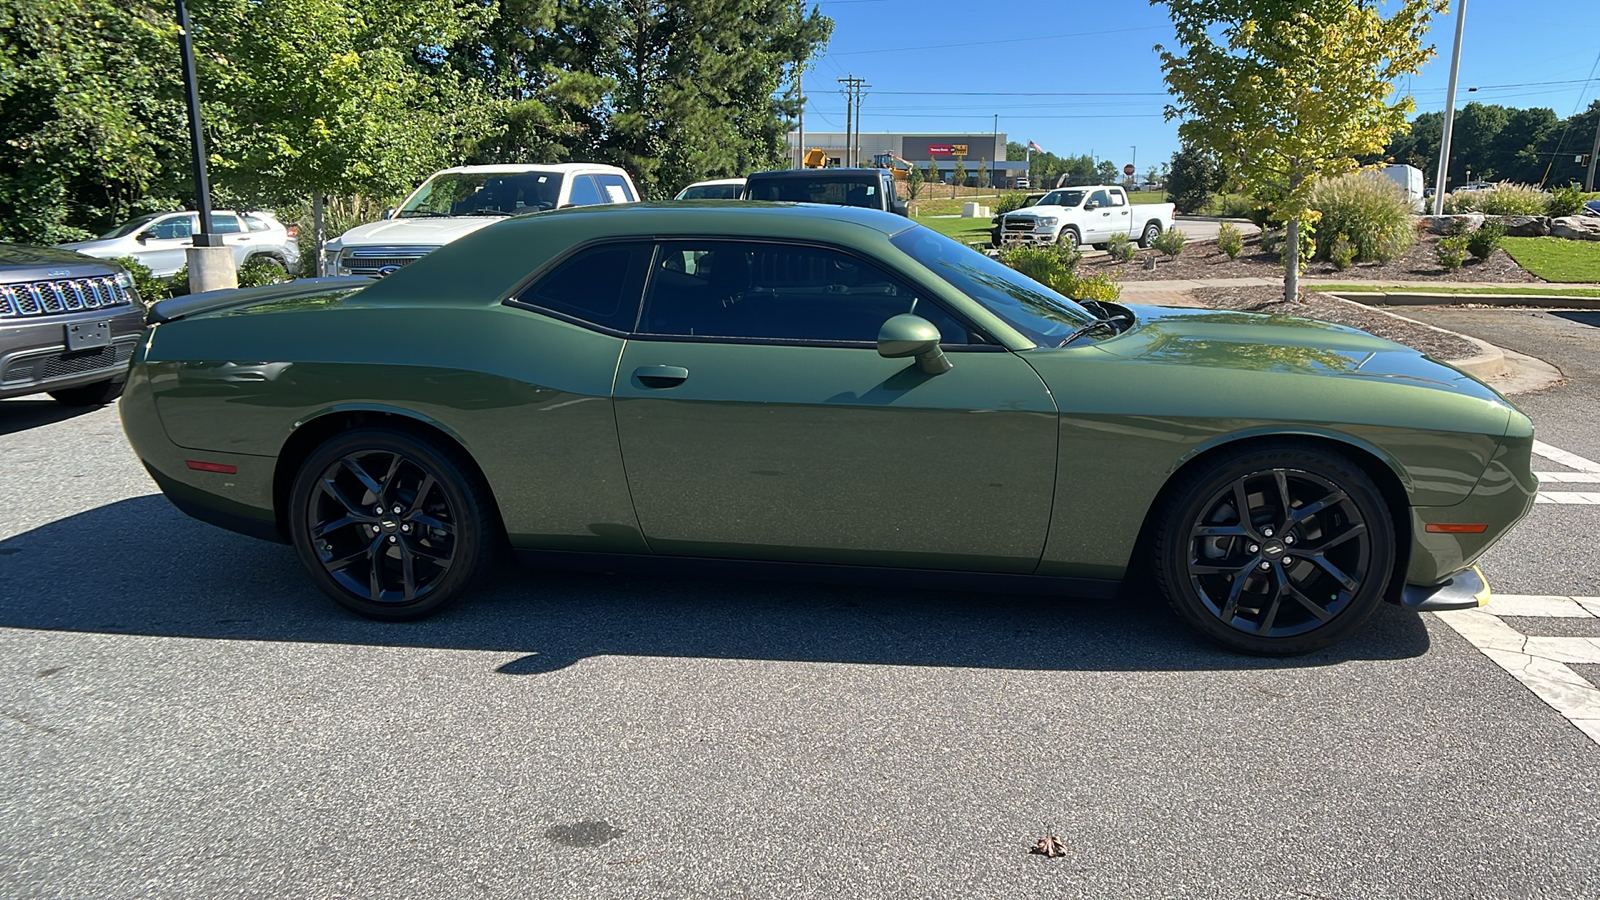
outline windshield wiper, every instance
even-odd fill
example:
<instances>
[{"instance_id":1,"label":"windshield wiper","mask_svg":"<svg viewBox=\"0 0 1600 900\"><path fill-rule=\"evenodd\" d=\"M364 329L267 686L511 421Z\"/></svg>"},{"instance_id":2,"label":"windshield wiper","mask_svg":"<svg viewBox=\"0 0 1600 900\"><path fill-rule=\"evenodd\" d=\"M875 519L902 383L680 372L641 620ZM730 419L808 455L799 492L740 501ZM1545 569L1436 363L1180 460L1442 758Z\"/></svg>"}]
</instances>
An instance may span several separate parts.
<instances>
[{"instance_id":1,"label":"windshield wiper","mask_svg":"<svg viewBox=\"0 0 1600 900\"><path fill-rule=\"evenodd\" d=\"M1112 316L1097 319L1070 332L1067 337L1058 344L1058 348L1065 347L1081 337L1106 327L1110 327L1116 334L1116 322L1132 322L1132 318L1124 313Z\"/></svg>"}]
</instances>

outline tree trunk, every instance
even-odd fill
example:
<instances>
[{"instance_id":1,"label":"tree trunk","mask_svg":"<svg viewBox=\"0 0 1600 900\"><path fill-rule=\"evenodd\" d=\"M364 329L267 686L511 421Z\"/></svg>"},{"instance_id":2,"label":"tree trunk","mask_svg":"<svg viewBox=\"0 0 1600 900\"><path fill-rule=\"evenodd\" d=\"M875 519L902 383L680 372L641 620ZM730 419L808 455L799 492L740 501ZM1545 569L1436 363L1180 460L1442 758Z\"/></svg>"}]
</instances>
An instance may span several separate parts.
<instances>
[{"instance_id":1,"label":"tree trunk","mask_svg":"<svg viewBox=\"0 0 1600 900\"><path fill-rule=\"evenodd\" d=\"M1300 219L1297 217L1287 220L1284 254L1285 277L1284 298L1285 303L1291 303L1298 299L1299 279L1299 259Z\"/></svg>"},{"instance_id":2,"label":"tree trunk","mask_svg":"<svg viewBox=\"0 0 1600 900\"><path fill-rule=\"evenodd\" d=\"M312 197L313 231L316 258L315 263L315 271L319 277L330 274L327 270L324 255L324 247L326 238L324 212L324 196L322 192L314 191Z\"/></svg>"}]
</instances>

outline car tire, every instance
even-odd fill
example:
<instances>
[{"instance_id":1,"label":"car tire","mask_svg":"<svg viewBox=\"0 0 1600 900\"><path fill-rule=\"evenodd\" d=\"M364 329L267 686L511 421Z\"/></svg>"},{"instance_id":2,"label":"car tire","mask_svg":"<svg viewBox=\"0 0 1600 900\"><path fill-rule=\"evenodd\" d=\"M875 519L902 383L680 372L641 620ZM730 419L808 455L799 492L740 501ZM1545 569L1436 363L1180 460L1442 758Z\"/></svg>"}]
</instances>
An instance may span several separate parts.
<instances>
[{"instance_id":1,"label":"car tire","mask_svg":"<svg viewBox=\"0 0 1600 900\"><path fill-rule=\"evenodd\" d=\"M429 437L395 429L369 428L340 433L317 448L300 466L290 492L288 522L296 554L316 585L345 608L369 618L399 622L426 617L456 600L490 568L502 540L498 513L487 485L461 451Z\"/></svg>"},{"instance_id":2,"label":"car tire","mask_svg":"<svg viewBox=\"0 0 1600 900\"><path fill-rule=\"evenodd\" d=\"M126 383L126 378L115 378L79 387L49 391L48 395L57 402L67 406L84 407L102 406L116 401L123 393Z\"/></svg>"},{"instance_id":3,"label":"car tire","mask_svg":"<svg viewBox=\"0 0 1600 900\"><path fill-rule=\"evenodd\" d=\"M1057 243L1062 246L1072 249L1077 249L1081 240L1080 234L1075 226L1065 226L1057 237Z\"/></svg>"},{"instance_id":4,"label":"car tire","mask_svg":"<svg viewBox=\"0 0 1600 900\"><path fill-rule=\"evenodd\" d=\"M1139 239L1138 243L1141 248L1148 249L1153 246L1155 240L1162 232L1162 226L1157 222L1152 221L1147 223Z\"/></svg>"},{"instance_id":5,"label":"car tire","mask_svg":"<svg viewBox=\"0 0 1600 900\"><path fill-rule=\"evenodd\" d=\"M1315 651L1348 637L1363 625L1382 601L1397 555L1394 523L1382 494L1369 476L1340 453L1309 445L1285 444L1222 454L1183 477L1174 487L1157 527L1153 547L1157 584L1178 616L1213 641L1235 651L1264 656L1291 656Z\"/></svg>"}]
</instances>

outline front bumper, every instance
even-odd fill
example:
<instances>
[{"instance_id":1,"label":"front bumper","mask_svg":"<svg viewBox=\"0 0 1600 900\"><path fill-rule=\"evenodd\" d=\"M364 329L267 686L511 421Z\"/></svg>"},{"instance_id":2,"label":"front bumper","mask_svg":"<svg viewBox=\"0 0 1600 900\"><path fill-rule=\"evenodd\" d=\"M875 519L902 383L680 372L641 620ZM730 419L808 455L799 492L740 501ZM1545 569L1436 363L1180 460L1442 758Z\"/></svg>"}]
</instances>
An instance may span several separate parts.
<instances>
[{"instance_id":1,"label":"front bumper","mask_svg":"<svg viewBox=\"0 0 1600 900\"><path fill-rule=\"evenodd\" d=\"M136 307L123 307L36 318L0 320L0 399L82 386L121 377L126 373L144 323L142 312ZM66 330L69 326L108 321L110 342L100 347L71 350L67 344Z\"/></svg>"}]
</instances>

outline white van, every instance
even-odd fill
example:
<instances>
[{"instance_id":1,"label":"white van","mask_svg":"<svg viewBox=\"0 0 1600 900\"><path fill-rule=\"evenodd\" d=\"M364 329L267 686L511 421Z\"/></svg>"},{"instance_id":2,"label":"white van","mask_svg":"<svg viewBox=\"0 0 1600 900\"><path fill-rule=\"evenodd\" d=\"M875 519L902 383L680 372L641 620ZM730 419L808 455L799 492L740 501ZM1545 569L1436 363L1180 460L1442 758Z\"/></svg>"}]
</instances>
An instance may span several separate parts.
<instances>
[{"instance_id":1,"label":"white van","mask_svg":"<svg viewBox=\"0 0 1600 900\"><path fill-rule=\"evenodd\" d=\"M1413 166L1400 164L1386 166L1382 171L1383 176L1400 186L1412 203L1414 211L1422 212L1424 200L1424 177L1422 171Z\"/></svg>"},{"instance_id":2,"label":"white van","mask_svg":"<svg viewBox=\"0 0 1600 900\"><path fill-rule=\"evenodd\" d=\"M639 196L626 170L613 166L588 162L541 165L485 165L456 167L435 173L382 220L353 228L328 243L324 250L326 274L381 277L443 245L508 216L565 207L637 202Z\"/></svg>"}]
</instances>

